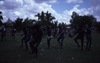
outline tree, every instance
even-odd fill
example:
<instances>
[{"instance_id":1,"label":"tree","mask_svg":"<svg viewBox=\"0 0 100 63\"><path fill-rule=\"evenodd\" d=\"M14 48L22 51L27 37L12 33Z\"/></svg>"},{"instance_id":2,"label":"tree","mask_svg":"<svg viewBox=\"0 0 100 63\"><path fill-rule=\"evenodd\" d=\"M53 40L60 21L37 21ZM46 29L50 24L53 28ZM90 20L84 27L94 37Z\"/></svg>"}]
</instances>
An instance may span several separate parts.
<instances>
[{"instance_id":1,"label":"tree","mask_svg":"<svg viewBox=\"0 0 100 63\"><path fill-rule=\"evenodd\" d=\"M40 14L39 12L36 16L35 14L35 17L38 17L38 21L40 21Z\"/></svg>"},{"instance_id":2,"label":"tree","mask_svg":"<svg viewBox=\"0 0 100 63\"><path fill-rule=\"evenodd\" d=\"M83 17L84 23L85 25L89 25L90 27L95 26L96 18L92 15L84 15Z\"/></svg>"},{"instance_id":3,"label":"tree","mask_svg":"<svg viewBox=\"0 0 100 63\"><path fill-rule=\"evenodd\" d=\"M0 25L1 27L3 23L2 22L3 18L2 13L2 11L0 11Z\"/></svg>"},{"instance_id":4,"label":"tree","mask_svg":"<svg viewBox=\"0 0 100 63\"><path fill-rule=\"evenodd\" d=\"M8 22L3 23L8 27L13 26L13 22L9 17L7 21Z\"/></svg>"},{"instance_id":5,"label":"tree","mask_svg":"<svg viewBox=\"0 0 100 63\"><path fill-rule=\"evenodd\" d=\"M18 17L15 21L14 26L17 30L21 30L22 28L22 23L23 19Z\"/></svg>"},{"instance_id":6,"label":"tree","mask_svg":"<svg viewBox=\"0 0 100 63\"><path fill-rule=\"evenodd\" d=\"M51 15L52 14L47 11L45 14L43 11L40 13L39 13L36 15L34 16L38 17L38 23L42 25L40 26L44 26L51 25L53 20L56 19Z\"/></svg>"},{"instance_id":7,"label":"tree","mask_svg":"<svg viewBox=\"0 0 100 63\"><path fill-rule=\"evenodd\" d=\"M80 25L80 19L83 17L79 16L80 15L75 12L73 12L71 17L72 19L70 21L72 29L73 28L77 29Z\"/></svg>"},{"instance_id":8,"label":"tree","mask_svg":"<svg viewBox=\"0 0 100 63\"><path fill-rule=\"evenodd\" d=\"M23 23L23 27L32 26L34 24L32 23L36 21L31 19L29 19L28 17L23 21L22 25Z\"/></svg>"},{"instance_id":9,"label":"tree","mask_svg":"<svg viewBox=\"0 0 100 63\"><path fill-rule=\"evenodd\" d=\"M81 16L75 12L73 12L71 18L72 18L71 21L70 19L71 27L76 29L80 27L83 28L85 28L86 25L89 25L90 27L94 26L95 21L96 23L96 18L92 15L87 15Z\"/></svg>"},{"instance_id":10,"label":"tree","mask_svg":"<svg viewBox=\"0 0 100 63\"><path fill-rule=\"evenodd\" d=\"M50 25L53 19L54 21L55 17L51 15L52 14L47 11L46 16L46 24Z\"/></svg>"},{"instance_id":11,"label":"tree","mask_svg":"<svg viewBox=\"0 0 100 63\"><path fill-rule=\"evenodd\" d=\"M100 32L100 22L96 22L95 26L97 31Z\"/></svg>"}]
</instances>

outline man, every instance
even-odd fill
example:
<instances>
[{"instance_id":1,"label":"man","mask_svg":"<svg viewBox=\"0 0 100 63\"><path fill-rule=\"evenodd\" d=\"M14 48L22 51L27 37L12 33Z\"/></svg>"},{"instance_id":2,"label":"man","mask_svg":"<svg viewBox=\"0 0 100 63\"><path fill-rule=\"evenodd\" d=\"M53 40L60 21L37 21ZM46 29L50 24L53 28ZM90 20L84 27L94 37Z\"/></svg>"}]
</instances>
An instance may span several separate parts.
<instances>
[{"instance_id":1,"label":"man","mask_svg":"<svg viewBox=\"0 0 100 63\"><path fill-rule=\"evenodd\" d=\"M64 35L65 33L63 28L61 27L59 27L58 37L57 40L61 47L62 50L63 45Z\"/></svg>"},{"instance_id":2,"label":"man","mask_svg":"<svg viewBox=\"0 0 100 63\"><path fill-rule=\"evenodd\" d=\"M38 52L38 47L42 39L42 35L43 35L41 28L40 30L40 25L36 24L32 29L33 29L32 38L30 43L31 51L32 49L32 54L34 54L35 52L37 58Z\"/></svg>"},{"instance_id":3,"label":"man","mask_svg":"<svg viewBox=\"0 0 100 63\"><path fill-rule=\"evenodd\" d=\"M50 42L52 38L52 30L50 26L47 26L47 38L48 50L50 47Z\"/></svg>"},{"instance_id":4,"label":"man","mask_svg":"<svg viewBox=\"0 0 100 63\"><path fill-rule=\"evenodd\" d=\"M6 30L5 26L2 26L1 31L1 40L2 42L5 38L6 41Z\"/></svg>"},{"instance_id":5,"label":"man","mask_svg":"<svg viewBox=\"0 0 100 63\"><path fill-rule=\"evenodd\" d=\"M77 39L81 40L81 52L83 50L83 46L84 38L85 31L84 31L83 27L79 27L76 31L73 36L70 37L73 37L74 35L78 35L74 38L76 45L77 43L78 49L80 46L77 40L79 40Z\"/></svg>"},{"instance_id":6,"label":"man","mask_svg":"<svg viewBox=\"0 0 100 63\"><path fill-rule=\"evenodd\" d=\"M90 50L92 40L91 35L91 27L88 25L86 25L86 36L87 42L86 47L86 51L89 50Z\"/></svg>"}]
</instances>

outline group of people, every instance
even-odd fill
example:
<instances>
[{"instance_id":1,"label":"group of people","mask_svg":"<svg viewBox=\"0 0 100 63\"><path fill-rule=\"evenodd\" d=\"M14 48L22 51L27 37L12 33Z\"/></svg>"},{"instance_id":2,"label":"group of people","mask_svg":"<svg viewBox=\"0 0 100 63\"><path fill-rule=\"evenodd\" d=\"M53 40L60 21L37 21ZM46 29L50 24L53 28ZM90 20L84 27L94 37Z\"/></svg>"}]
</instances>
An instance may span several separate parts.
<instances>
[{"instance_id":1,"label":"group of people","mask_svg":"<svg viewBox=\"0 0 100 63\"><path fill-rule=\"evenodd\" d=\"M35 53L37 57L38 53L38 47L43 37L46 36L47 37L47 41L48 49L50 48L50 43L52 38L54 37L58 37L57 41L59 41L57 42L61 45L61 49L62 48L64 37L64 32L65 34L63 27L59 27L59 29L58 27L59 31L55 30L54 31L50 25L49 27L49 25L44 28L46 29L39 27L41 26L37 24L35 25L34 26L30 28L31 27L27 27L23 29L22 38L21 48L22 46L23 48L23 43L25 43L26 49L27 51L28 49L28 42L30 45L30 47L32 51L32 55L33 54Z\"/></svg>"},{"instance_id":2,"label":"group of people","mask_svg":"<svg viewBox=\"0 0 100 63\"><path fill-rule=\"evenodd\" d=\"M2 41L6 40L7 32L7 26L6 28L3 24L0 28L0 41ZM15 39L15 37L16 29L13 27L11 27L10 30L10 35L13 36L11 37Z\"/></svg>"},{"instance_id":3,"label":"group of people","mask_svg":"<svg viewBox=\"0 0 100 63\"><path fill-rule=\"evenodd\" d=\"M77 43L78 49L80 46L78 42L79 39L81 42L81 52L83 49L84 40L86 37L86 42L87 40L86 45L86 51L91 50L90 48L91 46L92 39L91 34L91 30L92 30L91 26L87 25L84 27L79 27L75 30L72 31L74 31L72 35L72 32L70 33L69 34L70 37L72 37L76 35L76 37L74 38L76 45Z\"/></svg>"},{"instance_id":4,"label":"group of people","mask_svg":"<svg viewBox=\"0 0 100 63\"><path fill-rule=\"evenodd\" d=\"M22 36L21 45L21 47L23 47L24 43L26 48L24 49L28 50L29 49L28 42L30 46L31 51L32 49L32 54L36 54L37 57L38 53L38 47L42 40L42 38L46 36L47 37L47 41L48 49L50 48L50 43L53 37L56 38L57 42L60 44L60 48L62 49L64 40L65 38L66 33L68 33L69 37L71 37L75 36L75 38L74 38L76 45L77 43L78 48L82 48L80 49L83 50L84 38L85 36L87 40L86 49L87 51L90 50L92 40L91 35L91 27L88 25L85 26L85 28L79 27L76 29L71 29L73 28L67 29L66 29L62 26L60 26L56 28L52 28L52 27L48 25L45 27L44 28L39 25L40 24L35 24L34 26L28 27L23 28L21 36ZM3 25L0 29L1 39L2 41L6 35L6 29ZM15 37L16 29L13 27L11 29L11 35L14 39ZM82 44L79 44L78 39L82 41L80 43Z\"/></svg>"},{"instance_id":5,"label":"group of people","mask_svg":"<svg viewBox=\"0 0 100 63\"><path fill-rule=\"evenodd\" d=\"M22 42L21 46L23 46L23 42L24 44L25 42L26 50L28 50L28 46L27 43L29 42L31 50L32 50L32 54L36 54L37 57L38 53L38 47L41 42L42 39L45 35L47 37L47 41L48 49L50 48L50 43L52 38L55 37L57 38L57 41L60 45L61 50L63 46L63 42L65 38L65 34L68 32L69 37L72 37L76 35L76 37L74 38L76 45L77 43L78 48L81 48L81 52L83 50L84 38L85 36L87 40L86 49L87 51L90 50L92 40L91 35L91 27L87 25L86 26L84 29L81 27L80 27L76 29L68 29L64 30L66 29L62 26L60 26L54 29L52 29L52 27L48 25L48 26L45 27L45 29L40 27L41 26L37 24L35 25L31 28L27 28L29 27L23 29L23 35L22 33L23 39L22 37ZM82 40L81 41L81 45L79 44L78 39Z\"/></svg>"}]
</instances>

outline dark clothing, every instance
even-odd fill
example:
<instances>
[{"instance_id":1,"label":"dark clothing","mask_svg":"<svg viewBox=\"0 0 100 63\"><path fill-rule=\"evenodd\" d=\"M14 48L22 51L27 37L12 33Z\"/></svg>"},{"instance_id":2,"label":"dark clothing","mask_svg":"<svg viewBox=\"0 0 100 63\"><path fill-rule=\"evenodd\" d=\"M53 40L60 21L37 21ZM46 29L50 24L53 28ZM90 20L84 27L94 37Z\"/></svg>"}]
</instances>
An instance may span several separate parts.
<instances>
[{"instance_id":1,"label":"dark clothing","mask_svg":"<svg viewBox=\"0 0 100 63\"><path fill-rule=\"evenodd\" d=\"M63 45L63 41L65 37L64 36L64 30L62 29L60 29L58 33L58 37L57 40L61 47L62 49Z\"/></svg>"},{"instance_id":2,"label":"dark clothing","mask_svg":"<svg viewBox=\"0 0 100 63\"><path fill-rule=\"evenodd\" d=\"M75 39L75 41L78 46L79 49L80 46L77 40L80 39L81 41L81 50L82 52L83 48L84 36L85 31L84 30L80 28L80 30L79 28L75 34L79 34L75 37L74 41Z\"/></svg>"},{"instance_id":3,"label":"dark clothing","mask_svg":"<svg viewBox=\"0 0 100 63\"><path fill-rule=\"evenodd\" d=\"M84 33L85 33L83 29L80 29L75 33L79 35L76 36L77 39L83 39L84 37Z\"/></svg>"},{"instance_id":4,"label":"dark clothing","mask_svg":"<svg viewBox=\"0 0 100 63\"><path fill-rule=\"evenodd\" d=\"M48 29L47 32L47 36L51 36L52 33L50 29Z\"/></svg>"},{"instance_id":5,"label":"dark clothing","mask_svg":"<svg viewBox=\"0 0 100 63\"><path fill-rule=\"evenodd\" d=\"M1 40L5 39L4 38L4 36L6 40L6 30L7 29L3 28L1 30Z\"/></svg>"},{"instance_id":6,"label":"dark clothing","mask_svg":"<svg viewBox=\"0 0 100 63\"><path fill-rule=\"evenodd\" d=\"M36 30L33 32L33 36L34 40L36 40L41 39L43 34L41 30Z\"/></svg>"},{"instance_id":7,"label":"dark clothing","mask_svg":"<svg viewBox=\"0 0 100 63\"><path fill-rule=\"evenodd\" d=\"M87 27L86 32L87 43L86 46L86 50L90 50L92 40L91 33L91 28Z\"/></svg>"},{"instance_id":8,"label":"dark clothing","mask_svg":"<svg viewBox=\"0 0 100 63\"><path fill-rule=\"evenodd\" d=\"M36 57L38 53L38 49L37 49L42 39L42 34L43 36L42 30L38 29L35 29L33 32L32 41L31 39L30 46L32 51L32 55L34 53L36 53Z\"/></svg>"}]
</instances>

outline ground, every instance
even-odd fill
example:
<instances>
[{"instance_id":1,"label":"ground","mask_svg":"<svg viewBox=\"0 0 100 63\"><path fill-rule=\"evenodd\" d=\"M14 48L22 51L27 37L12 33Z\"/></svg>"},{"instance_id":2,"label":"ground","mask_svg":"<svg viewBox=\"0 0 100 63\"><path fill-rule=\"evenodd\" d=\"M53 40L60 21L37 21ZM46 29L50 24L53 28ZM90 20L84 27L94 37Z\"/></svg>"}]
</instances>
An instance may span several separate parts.
<instances>
[{"instance_id":1,"label":"ground","mask_svg":"<svg viewBox=\"0 0 100 63\"><path fill-rule=\"evenodd\" d=\"M85 42L84 45L84 50L82 51L81 52L79 48L77 48L77 46L74 41L74 37L72 38L68 37L67 33L66 35L66 39L65 37L63 49L60 49L58 42L56 41L56 37L55 39L53 38L51 42L51 48L49 49L47 49L47 45L46 38L43 38L41 43L38 49L39 49L39 54L37 58L35 58L35 55L30 55L31 51L30 48L27 52L25 49L25 47L21 48L20 46L21 42L21 38L19 33L16 34L16 39L13 39L8 33L6 40L2 42L0 42L0 63L99 63L100 61L100 34L94 32L92 35L93 41L92 39L92 44L91 51L85 51Z\"/></svg>"}]
</instances>

